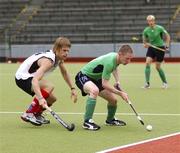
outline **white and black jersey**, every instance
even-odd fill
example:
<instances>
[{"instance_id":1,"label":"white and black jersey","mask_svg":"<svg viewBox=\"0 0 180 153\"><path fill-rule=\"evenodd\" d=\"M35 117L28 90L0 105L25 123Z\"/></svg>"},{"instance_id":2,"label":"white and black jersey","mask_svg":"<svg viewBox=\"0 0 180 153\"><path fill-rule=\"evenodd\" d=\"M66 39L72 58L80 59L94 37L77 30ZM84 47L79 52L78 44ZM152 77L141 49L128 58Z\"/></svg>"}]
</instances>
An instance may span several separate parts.
<instances>
[{"instance_id":1,"label":"white and black jersey","mask_svg":"<svg viewBox=\"0 0 180 153\"><path fill-rule=\"evenodd\" d=\"M38 65L38 61L39 59L44 57L49 59L52 60L54 66L46 73L53 71L57 66L59 62L59 61L56 60L55 53L51 50L47 50L47 51L36 53L26 59L20 66L17 71L15 75L16 79L21 80L19 79L25 80L29 78L34 76L35 74L35 73L39 67Z\"/></svg>"}]
</instances>

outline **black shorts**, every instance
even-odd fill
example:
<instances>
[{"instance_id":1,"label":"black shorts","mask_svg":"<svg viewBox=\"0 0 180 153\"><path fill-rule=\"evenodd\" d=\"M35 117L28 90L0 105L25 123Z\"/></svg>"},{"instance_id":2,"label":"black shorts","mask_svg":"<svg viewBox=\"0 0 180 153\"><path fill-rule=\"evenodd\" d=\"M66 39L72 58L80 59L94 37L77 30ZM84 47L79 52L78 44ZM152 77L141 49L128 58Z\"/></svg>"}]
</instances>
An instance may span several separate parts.
<instances>
[{"instance_id":1,"label":"black shorts","mask_svg":"<svg viewBox=\"0 0 180 153\"><path fill-rule=\"evenodd\" d=\"M99 91L105 90L104 89L102 86L102 79L96 80L93 79L84 74L80 71L76 76L75 78L75 82L78 88L81 90L82 96L86 96L88 94L84 92L83 87L86 82L91 81L98 87Z\"/></svg>"},{"instance_id":2,"label":"black shorts","mask_svg":"<svg viewBox=\"0 0 180 153\"><path fill-rule=\"evenodd\" d=\"M21 79L19 81L16 77L15 79L15 83L16 81L17 86L27 93L32 96L36 95L35 94L31 89L32 87L32 83L31 83L33 78L31 77L25 80Z\"/></svg>"},{"instance_id":3,"label":"black shorts","mask_svg":"<svg viewBox=\"0 0 180 153\"><path fill-rule=\"evenodd\" d=\"M165 52L161 51L159 51L159 50L152 47L149 47L146 54L146 57L151 57L151 58L156 60L158 62L162 62L164 60ZM163 45L162 47L158 47L164 49L165 49L165 48Z\"/></svg>"}]
</instances>

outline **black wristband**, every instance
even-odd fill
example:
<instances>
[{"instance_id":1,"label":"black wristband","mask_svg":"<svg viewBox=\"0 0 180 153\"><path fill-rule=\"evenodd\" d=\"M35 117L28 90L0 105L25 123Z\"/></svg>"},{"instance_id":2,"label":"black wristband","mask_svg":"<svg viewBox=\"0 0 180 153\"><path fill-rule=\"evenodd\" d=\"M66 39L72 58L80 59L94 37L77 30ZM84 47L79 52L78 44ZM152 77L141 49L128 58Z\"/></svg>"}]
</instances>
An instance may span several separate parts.
<instances>
[{"instance_id":1,"label":"black wristband","mask_svg":"<svg viewBox=\"0 0 180 153\"><path fill-rule=\"evenodd\" d=\"M71 90L74 90L76 88L72 87L71 86Z\"/></svg>"}]
</instances>

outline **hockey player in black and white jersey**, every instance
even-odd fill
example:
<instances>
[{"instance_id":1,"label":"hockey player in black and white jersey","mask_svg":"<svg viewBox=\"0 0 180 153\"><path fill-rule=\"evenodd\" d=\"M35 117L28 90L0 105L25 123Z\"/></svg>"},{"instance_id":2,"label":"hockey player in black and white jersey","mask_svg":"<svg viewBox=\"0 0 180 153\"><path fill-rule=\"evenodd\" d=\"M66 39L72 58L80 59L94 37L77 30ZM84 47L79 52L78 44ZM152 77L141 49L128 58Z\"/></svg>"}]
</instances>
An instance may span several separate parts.
<instances>
[{"instance_id":1,"label":"hockey player in black and white jersey","mask_svg":"<svg viewBox=\"0 0 180 153\"><path fill-rule=\"evenodd\" d=\"M69 53L71 47L71 43L68 38L62 37L58 37L55 42L52 50L48 50L43 52L36 53L26 59L20 66L17 71L15 75L15 79L17 86L30 95L34 97L33 98L32 102L27 110L21 115L21 119L24 121L32 123L34 125L41 126L39 125L51 123L50 122L50 121L46 119L45 118L42 114L42 113L45 109L44 110L44 105L52 106L51 105L56 101L56 97L53 93L54 86L48 81L43 78L47 73L51 72L58 66L63 77L65 81L69 87L71 92L71 97L75 103L77 100L77 94L69 74L66 69L64 63Z\"/></svg>"}]
</instances>

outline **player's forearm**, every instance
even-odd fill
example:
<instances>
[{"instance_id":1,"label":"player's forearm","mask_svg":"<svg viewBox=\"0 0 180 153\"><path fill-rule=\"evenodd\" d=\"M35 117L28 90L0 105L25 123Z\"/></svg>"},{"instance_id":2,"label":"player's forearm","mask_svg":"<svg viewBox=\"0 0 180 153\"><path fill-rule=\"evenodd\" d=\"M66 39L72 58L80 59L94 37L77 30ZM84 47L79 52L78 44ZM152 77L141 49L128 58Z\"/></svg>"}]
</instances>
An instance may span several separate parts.
<instances>
[{"instance_id":1,"label":"player's forearm","mask_svg":"<svg viewBox=\"0 0 180 153\"><path fill-rule=\"evenodd\" d=\"M147 42L145 38L143 38L143 44L146 44Z\"/></svg>"},{"instance_id":2,"label":"player's forearm","mask_svg":"<svg viewBox=\"0 0 180 153\"><path fill-rule=\"evenodd\" d=\"M65 68L63 63L62 62L59 66L61 73L65 81L71 89L74 87L70 77L70 75L67 71L66 68Z\"/></svg>"},{"instance_id":3,"label":"player's forearm","mask_svg":"<svg viewBox=\"0 0 180 153\"><path fill-rule=\"evenodd\" d=\"M67 73L63 74L63 77L66 82L70 88L70 89L74 88L74 87L69 74L66 72Z\"/></svg>"},{"instance_id":4,"label":"player's forearm","mask_svg":"<svg viewBox=\"0 0 180 153\"><path fill-rule=\"evenodd\" d=\"M38 99L44 98L43 97L40 90L39 81L35 76L32 80L32 87L35 94L37 98Z\"/></svg>"},{"instance_id":5,"label":"player's forearm","mask_svg":"<svg viewBox=\"0 0 180 153\"><path fill-rule=\"evenodd\" d=\"M108 90L113 93L122 97L122 100L123 98L126 102L128 100L128 96L127 93L126 93L123 91L117 89L113 87L109 84L107 80L102 80L102 86L107 90Z\"/></svg>"},{"instance_id":6,"label":"player's forearm","mask_svg":"<svg viewBox=\"0 0 180 153\"><path fill-rule=\"evenodd\" d=\"M108 90L113 93L119 95L120 95L120 92L122 91L120 91L115 88L111 86L107 80L102 80L102 85L104 89Z\"/></svg>"},{"instance_id":7,"label":"player's forearm","mask_svg":"<svg viewBox=\"0 0 180 153\"><path fill-rule=\"evenodd\" d=\"M113 75L116 82L117 83L119 83L119 73L117 67L116 70L113 71Z\"/></svg>"},{"instance_id":8,"label":"player's forearm","mask_svg":"<svg viewBox=\"0 0 180 153\"><path fill-rule=\"evenodd\" d=\"M32 87L35 94L38 99L44 98L43 97L41 93L39 82L43 77L45 72L42 68L39 68L36 72L36 73L33 78L32 81Z\"/></svg>"},{"instance_id":9,"label":"player's forearm","mask_svg":"<svg viewBox=\"0 0 180 153\"><path fill-rule=\"evenodd\" d=\"M143 45L146 49L147 48L149 47L148 42L146 38L143 38Z\"/></svg>"},{"instance_id":10,"label":"player's forearm","mask_svg":"<svg viewBox=\"0 0 180 153\"><path fill-rule=\"evenodd\" d=\"M166 38L165 42L167 47L171 46L170 45L170 35L168 34L166 34Z\"/></svg>"}]
</instances>

